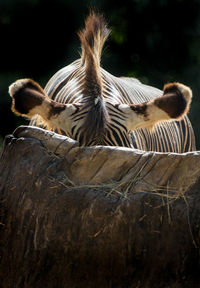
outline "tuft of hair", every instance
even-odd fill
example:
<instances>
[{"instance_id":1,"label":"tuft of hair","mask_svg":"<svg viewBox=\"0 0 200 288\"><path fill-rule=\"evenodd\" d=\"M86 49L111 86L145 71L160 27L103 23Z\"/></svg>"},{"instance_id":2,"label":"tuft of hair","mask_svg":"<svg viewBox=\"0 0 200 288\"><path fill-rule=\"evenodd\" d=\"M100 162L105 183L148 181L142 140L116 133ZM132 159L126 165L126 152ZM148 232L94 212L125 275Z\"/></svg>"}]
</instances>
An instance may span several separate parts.
<instances>
[{"instance_id":1,"label":"tuft of hair","mask_svg":"<svg viewBox=\"0 0 200 288\"><path fill-rule=\"evenodd\" d=\"M93 11L92 10L90 14L88 17L85 22L85 29L81 30L78 34L81 42L82 48L82 52L81 59L82 57L82 62L95 61L96 65L100 66L101 53L102 53L103 46L110 33L110 31L107 27L107 25L103 15L101 14L97 14Z\"/></svg>"},{"instance_id":2,"label":"tuft of hair","mask_svg":"<svg viewBox=\"0 0 200 288\"><path fill-rule=\"evenodd\" d=\"M42 88L38 83L31 79L27 78L23 79L20 79L16 81L9 86L9 93L11 97L15 97L16 93L20 92L19 91L24 89L27 88L33 89L43 94L44 94L44 90Z\"/></svg>"},{"instance_id":3,"label":"tuft of hair","mask_svg":"<svg viewBox=\"0 0 200 288\"><path fill-rule=\"evenodd\" d=\"M106 22L103 16L92 11L88 17L85 22L85 29L84 29L78 33L81 42L82 48L82 64L85 68L85 77L82 91L85 102L85 106L89 108L83 127L84 140L85 138L87 143L91 138L98 137L104 134L107 127L108 115L102 95L102 78L100 68L100 62L103 46L106 40L109 35L110 31L107 27Z\"/></svg>"}]
</instances>

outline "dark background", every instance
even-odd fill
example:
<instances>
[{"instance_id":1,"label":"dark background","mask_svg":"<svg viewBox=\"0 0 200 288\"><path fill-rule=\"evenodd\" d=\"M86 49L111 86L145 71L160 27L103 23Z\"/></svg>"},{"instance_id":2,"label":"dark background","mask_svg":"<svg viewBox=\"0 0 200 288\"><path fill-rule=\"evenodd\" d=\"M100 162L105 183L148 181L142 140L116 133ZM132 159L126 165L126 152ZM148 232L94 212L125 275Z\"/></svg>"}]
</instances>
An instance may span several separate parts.
<instances>
[{"instance_id":1,"label":"dark background","mask_svg":"<svg viewBox=\"0 0 200 288\"><path fill-rule=\"evenodd\" d=\"M193 91L193 101L189 116L193 125L197 141L198 150L200 146L199 128L200 124L200 93L200 0L122 0L101 0L97 1L77 0L0 0L0 134L1 142L5 135L11 133L18 125L28 123L21 118L14 115L10 110L11 100L8 94L8 86L18 78L30 77L37 81L44 87L49 78L59 69L69 64L79 57L80 45L77 33L84 25L84 20L88 13L90 7L95 7L99 11L104 13L109 25L112 29L112 33L105 46L101 65L108 71L117 76L131 76L139 78L142 82L162 89L164 83L171 81L180 81L190 86Z\"/></svg>"}]
</instances>

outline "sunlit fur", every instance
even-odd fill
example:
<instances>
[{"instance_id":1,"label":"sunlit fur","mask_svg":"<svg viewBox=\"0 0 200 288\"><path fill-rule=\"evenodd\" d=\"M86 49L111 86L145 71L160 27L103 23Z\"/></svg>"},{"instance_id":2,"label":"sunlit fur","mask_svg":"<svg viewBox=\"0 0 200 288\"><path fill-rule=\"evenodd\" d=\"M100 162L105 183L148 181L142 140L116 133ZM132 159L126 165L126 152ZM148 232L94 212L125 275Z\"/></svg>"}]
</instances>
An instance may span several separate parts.
<instances>
[{"instance_id":1,"label":"sunlit fur","mask_svg":"<svg viewBox=\"0 0 200 288\"><path fill-rule=\"evenodd\" d=\"M138 80L133 78L119 77L115 77L100 67L100 61L103 45L109 34L105 21L102 15L97 15L92 12L86 21L85 29L79 32L82 48L81 59L78 60L58 71L49 81L44 90L40 91L40 96L36 92L33 87L27 106L29 110L26 116L33 117L33 113L41 115L35 117L30 124L37 125L41 122L50 129L66 135L79 141L80 145L104 145L133 147L144 150L182 152L195 150L195 142L192 128L186 114L188 112L192 95L190 88L179 83L171 83L164 87L164 92L151 86L144 85ZM11 85L10 91L15 106L15 101L16 95L25 95L25 91L21 87L18 81L18 89L14 88L15 83ZM43 101L41 105L36 105L38 101ZM14 111L20 114L14 107ZM182 121L171 121L174 119ZM155 126L153 132L151 128ZM42 107L45 109L41 112Z\"/></svg>"}]
</instances>

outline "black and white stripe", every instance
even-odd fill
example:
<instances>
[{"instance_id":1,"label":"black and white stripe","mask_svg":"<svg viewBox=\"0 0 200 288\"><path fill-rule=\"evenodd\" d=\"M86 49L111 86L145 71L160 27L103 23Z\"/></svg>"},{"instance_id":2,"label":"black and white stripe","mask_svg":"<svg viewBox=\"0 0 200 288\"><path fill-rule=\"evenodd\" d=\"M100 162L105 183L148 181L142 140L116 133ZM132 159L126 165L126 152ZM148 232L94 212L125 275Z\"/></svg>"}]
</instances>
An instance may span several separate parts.
<instances>
[{"instance_id":1,"label":"black and white stripe","mask_svg":"<svg viewBox=\"0 0 200 288\"><path fill-rule=\"evenodd\" d=\"M143 84L138 79L122 77L115 77L100 67L100 63L102 48L109 34L106 23L102 15L97 15L92 11L85 23L85 29L79 32L82 50L80 59L58 71L49 81L44 89L37 83L31 79L19 79L9 87L9 92L12 99L12 109L14 113L31 118L31 125L43 125L47 128L77 140L82 146L95 145L105 145L129 147L150 151L171 152L180 153L195 150L195 140L193 130L186 114L188 113L192 96L191 88L179 83L170 83L164 86L163 91Z\"/></svg>"},{"instance_id":2,"label":"black and white stripe","mask_svg":"<svg viewBox=\"0 0 200 288\"><path fill-rule=\"evenodd\" d=\"M79 109L78 105L81 105L88 100L82 94L84 85L85 73L85 68L82 64L81 60L78 60L57 72L48 82L44 90L51 99L61 103L72 103L77 105L77 109L72 118L74 123L68 136L79 141L81 145L105 145L131 147L148 151L173 152L182 153L182 152L195 150L195 142L193 130L190 121L186 115L181 121L162 122L157 124L153 130L145 129L140 129L129 132L123 123L126 117L118 107L119 104L139 104L161 96L163 92L156 88L142 84L141 82L133 78L117 78L101 68L102 86L102 94L107 112L109 116L109 121L105 135L92 138L89 142L85 142L83 126L84 120L90 107L86 105ZM33 120L31 124L36 124Z\"/></svg>"}]
</instances>

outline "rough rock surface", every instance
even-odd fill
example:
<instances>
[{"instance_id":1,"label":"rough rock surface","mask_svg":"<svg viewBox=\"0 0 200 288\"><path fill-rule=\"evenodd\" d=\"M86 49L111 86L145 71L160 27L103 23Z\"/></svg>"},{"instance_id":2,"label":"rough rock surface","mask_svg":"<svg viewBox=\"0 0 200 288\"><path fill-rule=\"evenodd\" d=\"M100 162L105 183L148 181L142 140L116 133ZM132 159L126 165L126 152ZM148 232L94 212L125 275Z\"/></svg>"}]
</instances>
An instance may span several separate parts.
<instances>
[{"instance_id":1,"label":"rough rock surface","mask_svg":"<svg viewBox=\"0 0 200 288\"><path fill-rule=\"evenodd\" d=\"M0 245L0 287L11 288L33 288L114 287L147 287L151 288L184 287L200 287L199 259L200 231L200 180L200 152L192 152L183 154L146 152L125 148L103 147L79 147L77 142L63 136L35 127L19 127L14 133L6 138L1 152L0 167L0 226L1 230Z\"/></svg>"}]
</instances>

